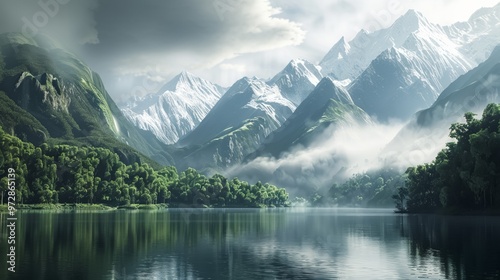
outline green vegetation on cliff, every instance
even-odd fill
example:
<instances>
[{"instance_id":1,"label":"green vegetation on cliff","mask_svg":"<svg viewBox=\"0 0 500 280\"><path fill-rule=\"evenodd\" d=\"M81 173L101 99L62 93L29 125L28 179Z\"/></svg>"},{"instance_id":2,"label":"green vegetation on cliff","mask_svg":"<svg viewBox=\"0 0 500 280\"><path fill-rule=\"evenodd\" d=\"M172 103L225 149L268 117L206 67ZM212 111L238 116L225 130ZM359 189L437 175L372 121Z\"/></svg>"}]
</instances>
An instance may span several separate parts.
<instances>
[{"instance_id":1,"label":"green vegetation on cliff","mask_svg":"<svg viewBox=\"0 0 500 280\"><path fill-rule=\"evenodd\" d=\"M107 92L100 77L74 55L61 49L29 39L17 33L0 34L0 112L2 116L0 124L5 131L37 146L46 142L54 144L87 145L107 148L118 154L123 163L143 162L165 164L174 164L173 160L168 151L168 147L161 143L150 133L137 128L125 118Z\"/></svg>"}]
</instances>

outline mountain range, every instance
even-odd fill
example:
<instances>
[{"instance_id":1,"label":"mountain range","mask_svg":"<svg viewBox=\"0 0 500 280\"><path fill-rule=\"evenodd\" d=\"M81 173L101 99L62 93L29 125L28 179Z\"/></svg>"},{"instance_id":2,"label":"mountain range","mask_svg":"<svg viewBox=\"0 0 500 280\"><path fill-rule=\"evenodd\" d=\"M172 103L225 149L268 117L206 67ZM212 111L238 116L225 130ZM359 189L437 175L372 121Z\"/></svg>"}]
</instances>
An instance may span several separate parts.
<instances>
[{"instance_id":1,"label":"mountain range","mask_svg":"<svg viewBox=\"0 0 500 280\"><path fill-rule=\"evenodd\" d=\"M404 161L409 165L413 164L412 160L418 160L418 157L424 157L433 156L437 151L429 150L433 147L438 147L437 150L450 140L447 136L449 132L450 125L454 123L464 122L464 114L467 112L472 112L479 115L484 109L488 103L500 103L500 44L494 50L488 59L450 84L440 95L438 99L429 108L420 111L414 114L411 119L388 145L385 149L386 153L392 155L393 161Z\"/></svg>"},{"instance_id":2,"label":"mountain range","mask_svg":"<svg viewBox=\"0 0 500 280\"><path fill-rule=\"evenodd\" d=\"M332 48L320 63L324 73L336 79L353 81L347 87L355 103L369 114L384 122L393 119L406 120L416 111L427 108L435 101L441 91L462 74L476 66L480 62L486 59L500 39L500 27L496 24L500 19L500 5L490 8L486 8L473 14L467 22L463 22L444 27L430 22L419 12L411 10L396 20L390 27L370 33L362 30L348 43L343 37Z\"/></svg>"},{"instance_id":3,"label":"mountain range","mask_svg":"<svg viewBox=\"0 0 500 280\"><path fill-rule=\"evenodd\" d=\"M195 129L180 140L176 145L183 146L199 146L191 153L179 161L188 163L189 166L201 167L225 167L241 161L242 158L255 150L263 139L282 124L292 113L296 107L291 101L283 97L278 87L267 83L259 78L243 78L236 82L223 96L205 118Z\"/></svg>"},{"instance_id":4,"label":"mountain range","mask_svg":"<svg viewBox=\"0 0 500 280\"><path fill-rule=\"evenodd\" d=\"M430 23L421 13L410 10L388 27L371 33L362 30L350 41L341 38L317 65L302 59L293 59L279 72L269 79L243 77L227 89L187 72L180 73L155 93L128 101L119 109L107 93L99 76L73 54L51 45L50 41L37 40L12 33L0 36L0 94L2 115L6 116L0 122L5 131L38 145L47 142L102 146L115 150L128 162L150 158L161 164L172 164L181 169L194 167L208 173L223 172L229 168L261 158L281 159L297 149L308 149L328 128L335 136L335 131L351 127L368 126L393 120L408 122L389 146L403 149L386 149L398 156L408 153L408 141L420 141L430 135L443 135L436 132L456 121L468 110L480 111L487 102L498 100L497 80L500 51L494 48L500 41L500 5L482 9L474 13L468 21L445 26ZM321 145L328 145L328 138Z\"/></svg>"},{"instance_id":5,"label":"mountain range","mask_svg":"<svg viewBox=\"0 0 500 280\"><path fill-rule=\"evenodd\" d=\"M265 155L276 157L298 145L306 144L328 126L348 127L362 123L371 123L373 119L381 122L409 120L415 112L430 107L438 98L441 92L457 78L487 58L500 38L500 28L495 24L499 21L500 5L490 8L484 8L474 13L468 21L445 26L434 24L417 11L410 10L388 27L371 33L362 30L349 42L343 37L335 44L317 65L302 59L294 59L272 78L267 81L256 78L242 78L225 91L218 86L188 73L181 73L156 94L148 96L121 110L137 127L151 131L164 143L173 144L178 150L173 152L177 166L184 168L190 166L208 170L222 170L246 160ZM328 92L322 96L318 92Z\"/></svg>"}]
</instances>

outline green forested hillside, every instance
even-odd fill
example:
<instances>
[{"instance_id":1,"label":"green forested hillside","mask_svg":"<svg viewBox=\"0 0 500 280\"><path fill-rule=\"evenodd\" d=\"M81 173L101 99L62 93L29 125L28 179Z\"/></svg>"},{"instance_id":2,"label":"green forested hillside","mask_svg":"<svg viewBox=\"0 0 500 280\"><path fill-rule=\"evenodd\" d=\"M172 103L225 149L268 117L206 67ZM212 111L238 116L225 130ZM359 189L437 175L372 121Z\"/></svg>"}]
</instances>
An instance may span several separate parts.
<instances>
[{"instance_id":1,"label":"green forested hillside","mask_svg":"<svg viewBox=\"0 0 500 280\"><path fill-rule=\"evenodd\" d=\"M405 187L400 189L397 199L398 208L412 212L434 211L442 209L459 210L500 209L500 104L489 104L484 110L481 119L476 119L472 113L465 114L466 122L453 124L450 129L450 136L456 141L447 144L446 148L440 152L433 162L408 169L406 173L408 177Z\"/></svg>"},{"instance_id":2,"label":"green forested hillside","mask_svg":"<svg viewBox=\"0 0 500 280\"><path fill-rule=\"evenodd\" d=\"M328 196L335 205L355 207L390 207L393 203L392 197L399 187L404 186L404 176L398 170L385 169L362 174L356 174L348 180L341 184L335 184L329 189Z\"/></svg>"},{"instance_id":3,"label":"green forested hillside","mask_svg":"<svg viewBox=\"0 0 500 280\"><path fill-rule=\"evenodd\" d=\"M0 124L4 130L17 136L26 141L39 145L45 142L75 145L89 145L108 148L119 154L121 160L127 163L139 161L154 162L141 155L142 154L161 164L173 164L173 160L167 151L167 147L157 140L151 133L138 129L126 120L107 92L99 76L75 56L63 50L40 43L16 33L0 34L0 111L4 117L0 119Z\"/></svg>"},{"instance_id":4,"label":"green forested hillside","mask_svg":"<svg viewBox=\"0 0 500 280\"><path fill-rule=\"evenodd\" d=\"M128 165L122 162L117 153L105 148L65 145L49 145L45 143L37 147L5 132L0 127L0 187L3 203L8 184L7 174L9 167L15 170L16 197L18 203L102 203L110 205L126 205L132 203L148 204L155 203L167 203L171 205L183 207L211 206L216 207L241 207L282 206L287 203L288 195L285 190L271 185L258 183L251 185L236 178L231 180L219 175L205 177L193 169L189 169L179 174L174 167L166 167L156 170L146 163L135 163Z\"/></svg>"}]
</instances>

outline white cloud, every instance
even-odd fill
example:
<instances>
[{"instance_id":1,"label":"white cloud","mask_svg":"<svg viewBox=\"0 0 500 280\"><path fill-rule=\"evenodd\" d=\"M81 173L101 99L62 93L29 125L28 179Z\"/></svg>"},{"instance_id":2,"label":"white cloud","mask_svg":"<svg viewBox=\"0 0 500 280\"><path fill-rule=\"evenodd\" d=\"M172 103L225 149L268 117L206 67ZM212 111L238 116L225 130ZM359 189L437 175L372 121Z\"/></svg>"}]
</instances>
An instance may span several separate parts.
<instances>
[{"instance_id":1,"label":"white cloud","mask_svg":"<svg viewBox=\"0 0 500 280\"><path fill-rule=\"evenodd\" d=\"M124 6L123 10L115 11L115 5L104 0L96 17L98 23L100 46L89 48L88 56L101 72L109 73L113 76L141 74L152 68L157 70L156 74L167 80L184 70L189 71L228 86L245 74L241 67L231 67L242 63L227 61L241 56L302 44L305 33L298 23L281 17L281 10L272 6L269 0L222 0L208 1L192 0L159 2L155 1L146 1L141 5L135 0L120 1L120 5ZM110 83L111 93L121 86ZM137 9L142 9L141 15L137 13ZM94 56L95 52L101 53L98 57ZM251 64L248 60L242 65ZM117 80L109 76L109 80ZM107 60L105 64L100 61Z\"/></svg>"}]
</instances>

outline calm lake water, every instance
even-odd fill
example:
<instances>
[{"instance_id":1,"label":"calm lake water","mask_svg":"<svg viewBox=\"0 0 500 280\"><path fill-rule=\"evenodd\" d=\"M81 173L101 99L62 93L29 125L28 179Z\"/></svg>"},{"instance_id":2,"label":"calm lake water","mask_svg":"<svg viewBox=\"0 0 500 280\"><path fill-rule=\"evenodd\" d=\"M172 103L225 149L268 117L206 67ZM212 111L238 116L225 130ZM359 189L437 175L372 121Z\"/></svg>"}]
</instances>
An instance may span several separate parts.
<instances>
[{"instance_id":1,"label":"calm lake water","mask_svg":"<svg viewBox=\"0 0 500 280\"><path fill-rule=\"evenodd\" d=\"M0 232L0 279L146 279L404 279L500 279L500 217L459 217L424 215L397 215L390 210L358 209L294 209L208 209L148 211L72 212L18 212L16 244L16 273L8 272L6 266L7 242L6 215L0 214L1 227Z\"/></svg>"}]
</instances>

